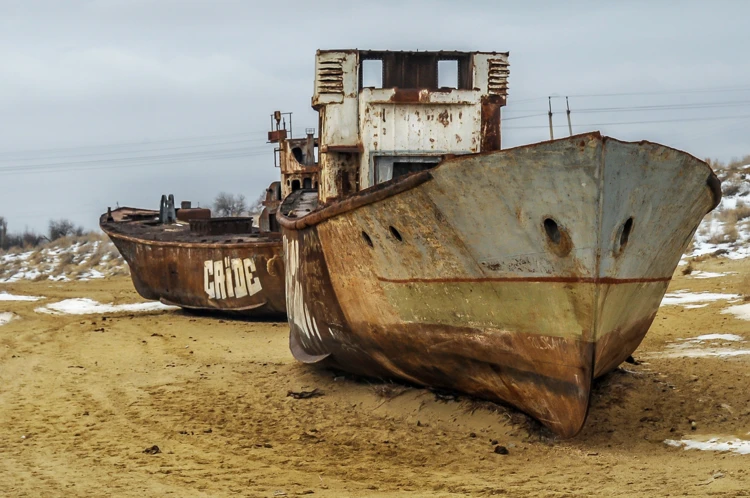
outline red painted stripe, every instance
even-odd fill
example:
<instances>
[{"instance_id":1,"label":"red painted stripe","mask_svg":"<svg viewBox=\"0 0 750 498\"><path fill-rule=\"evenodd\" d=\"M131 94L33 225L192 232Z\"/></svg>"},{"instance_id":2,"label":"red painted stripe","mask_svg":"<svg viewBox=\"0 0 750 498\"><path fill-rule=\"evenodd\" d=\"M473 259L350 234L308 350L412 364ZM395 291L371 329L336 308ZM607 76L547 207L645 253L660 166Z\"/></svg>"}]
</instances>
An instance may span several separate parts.
<instances>
[{"instance_id":1,"label":"red painted stripe","mask_svg":"<svg viewBox=\"0 0 750 498\"><path fill-rule=\"evenodd\" d=\"M457 283L504 282L531 282L574 283L613 284L641 283L664 282L669 282L672 277L633 278L591 277L575 277L553 276L543 277L489 277L467 278L436 278L430 279L424 278L402 279L391 279L383 277L376 277L381 282L404 284L409 283Z\"/></svg>"}]
</instances>

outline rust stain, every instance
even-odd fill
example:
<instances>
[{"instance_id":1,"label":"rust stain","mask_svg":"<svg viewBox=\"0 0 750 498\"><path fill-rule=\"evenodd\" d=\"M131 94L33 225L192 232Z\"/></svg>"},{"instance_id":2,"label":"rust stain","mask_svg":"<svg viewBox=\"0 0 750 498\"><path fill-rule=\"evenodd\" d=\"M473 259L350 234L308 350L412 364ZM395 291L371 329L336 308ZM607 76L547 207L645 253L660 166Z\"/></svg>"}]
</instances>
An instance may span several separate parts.
<instances>
[{"instance_id":1,"label":"rust stain","mask_svg":"<svg viewBox=\"0 0 750 498\"><path fill-rule=\"evenodd\" d=\"M420 89L406 89L396 88L393 95L392 95L389 100L395 103L420 103Z\"/></svg>"},{"instance_id":2,"label":"rust stain","mask_svg":"<svg viewBox=\"0 0 750 498\"><path fill-rule=\"evenodd\" d=\"M500 111L505 102L503 97L491 95L486 95L481 98L481 125L480 134L481 138L480 151L485 152L500 150L501 146L501 126L500 122L501 118Z\"/></svg>"},{"instance_id":3,"label":"rust stain","mask_svg":"<svg viewBox=\"0 0 750 498\"><path fill-rule=\"evenodd\" d=\"M437 116L437 120L445 127L449 126L450 122L449 114L447 110L442 112Z\"/></svg>"}]
</instances>

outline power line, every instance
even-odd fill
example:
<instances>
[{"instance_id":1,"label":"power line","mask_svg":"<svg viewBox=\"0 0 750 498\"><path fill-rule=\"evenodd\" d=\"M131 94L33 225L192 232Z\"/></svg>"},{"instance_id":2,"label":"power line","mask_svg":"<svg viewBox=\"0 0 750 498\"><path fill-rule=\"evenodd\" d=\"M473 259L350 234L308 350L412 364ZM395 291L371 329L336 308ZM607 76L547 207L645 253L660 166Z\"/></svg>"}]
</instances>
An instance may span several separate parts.
<instances>
[{"instance_id":1,"label":"power line","mask_svg":"<svg viewBox=\"0 0 750 498\"><path fill-rule=\"evenodd\" d=\"M190 141L197 141L215 139L227 139L231 137L235 137L253 135L263 135L268 132L241 132L237 133L216 135L207 135L195 137L189 137L131 142L123 142L107 144L84 146L65 147L59 148L35 149L0 151L0 154L19 154L36 153L51 152L92 149L112 148L134 146L145 146L153 144L161 144Z\"/></svg>"},{"instance_id":2,"label":"power line","mask_svg":"<svg viewBox=\"0 0 750 498\"><path fill-rule=\"evenodd\" d=\"M507 121L519 119L525 119L533 117L545 116L547 115L546 111L545 113L530 114L528 115L520 116L506 117L502 118L503 121Z\"/></svg>"},{"instance_id":3,"label":"power line","mask_svg":"<svg viewBox=\"0 0 750 498\"><path fill-rule=\"evenodd\" d=\"M695 88L694 89L674 90L650 91L612 93L590 94L568 94L568 97L613 97L622 96L645 95L673 95L699 93L726 92L739 92L750 91L750 85L732 85L734 86ZM565 96L559 95L552 95L552 98L562 98Z\"/></svg>"},{"instance_id":4,"label":"power line","mask_svg":"<svg viewBox=\"0 0 750 498\"><path fill-rule=\"evenodd\" d=\"M0 155L0 162L8 162L31 161L43 159L52 160L71 158L106 156L132 153L143 152L157 152L169 150L187 149L201 147L206 147L220 145L227 145L248 143L246 144L266 143L265 139L259 140L241 140L188 145L168 147L140 149L132 149L120 151L84 154L68 155L58 156L34 157L11 159L3 159Z\"/></svg>"},{"instance_id":5,"label":"power line","mask_svg":"<svg viewBox=\"0 0 750 498\"><path fill-rule=\"evenodd\" d=\"M741 100L739 101L707 102L690 103L668 104L659 104L639 106L604 107L582 108L570 110L574 114L583 114L613 112L638 112L661 111L704 109L730 107L741 107L750 105L750 100ZM504 120L524 119L548 114L540 112L541 113L529 114L522 116L515 116L504 118ZM503 113L509 112L513 112L513 110L503 110Z\"/></svg>"},{"instance_id":6,"label":"power line","mask_svg":"<svg viewBox=\"0 0 750 498\"><path fill-rule=\"evenodd\" d=\"M628 125L640 124L661 123L696 121L707 121L733 119L741 119L750 118L750 115L737 115L733 116L722 116L703 118L686 118L662 120L633 121L627 122L588 123L575 124L574 126L579 127L607 126ZM537 129L548 128L548 125L539 125L537 126L515 126L503 127L506 129ZM567 127L567 125L554 125L554 127Z\"/></svg>"},{"instance_id":7,"label":"power line","mask_svg":"<svg viewBox=\"0 0 750 498\"><path fill-rule=\"evenodd\" d=\"M694 109L700 109L724 107L737 107L750 105L750 100L733 101L710 103L697 103L691 104L687 103L683 104L662 104L639 106L615 107L586 108L578 109L571 111L578 114L587 113L616 112L650 111L655 110L671 110Z\"/></svg>"},{"instance_id":8,"label":"power line","mask_svg":"<svg viewBox=\"0 0 750 498\"><path fill-rule=\"evenodd\" d=\"M168 159L190 159L201 158L207 155L209 156L216 153L232 153L264 151L270 155L270 150L264 147L240 147L238 148L223 148L198 151L164 154L110 158L60 162L18 165L0 167L0 172L19 169L28 170L34 170L40 168L47 168L59 166L81 165L101 163L105 162L109 164L116 163L125 163L146 161Z\"/></svg>"},{"instance_id":9,"label":"power line","mask_svg":"<svg viewBox=\"0 0 750 498\"><path fill-rule=\"evenodd\" d=\"M110 160L106 164L94 165L84 165L76 166L77 163L71 163L72 166L65 168L56 168L42 167L32 170L25 168L16 168L0 169L0 173L6 175L32 173L64 173L76 171L105 170L127 168L133 168L181 163L184 162L184 158L174 158L149 162L143 162L131 164L118 164L112 165ZM209 160L214 161L237 158L245 158L263 156L268 154L268 152L263 152L251 153L243 152L241 153L223 153L192 159L205 161Z\"/></svg>"}]
</instances>

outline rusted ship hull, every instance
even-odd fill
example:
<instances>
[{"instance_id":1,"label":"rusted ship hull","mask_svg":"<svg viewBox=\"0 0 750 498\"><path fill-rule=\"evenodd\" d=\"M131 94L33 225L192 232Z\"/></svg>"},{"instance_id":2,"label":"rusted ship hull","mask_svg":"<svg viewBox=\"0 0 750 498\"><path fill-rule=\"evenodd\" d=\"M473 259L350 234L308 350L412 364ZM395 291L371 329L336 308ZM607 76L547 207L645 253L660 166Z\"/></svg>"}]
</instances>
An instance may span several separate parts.
<instances>
[{"instance_id":1,"label":"rusted ship hull","mask_svg":"<svg viewBox=\"0 0 750 498\"><path fill-rule=\"evenodd\" d=\"M284 233L287 307L290 326L290 347L295 357L302 362L325 362L363 375L400 378L419 384L454 389L488 399L511 403L567 438L579 432L586 418L592 380L614 369L637 348L653 320L677 264L703 216L720 201L719 182L705 163L681 152L652 143L623 143L594 133L504 151L455 157L434 168L376 186L309 214L293 210L306 194L295 193L284 202L278 216Z\"/></svg>"},{"instance_id":2,"label":"rusted ship hull","mask_svg":"<svg viewBox=\"0 0 750 498\"><path fill-rule=\"evenodd\" d=\"M268 234L262 237L248 237L240 234L217 237L183 237L179 240L170 240L169 228L163 229L165 237L158 234L138 235L139 231L118 220L124 212L112 211L115 220L107 220L108 214L101 215L100 226L116 246L130 268L132 280L137 291L144 298L195 310L219 311L254 318L282 318L286 316L282 242L279 234ZM141 213L145 210L130 210Z\"/></svg>"}]
</instances>

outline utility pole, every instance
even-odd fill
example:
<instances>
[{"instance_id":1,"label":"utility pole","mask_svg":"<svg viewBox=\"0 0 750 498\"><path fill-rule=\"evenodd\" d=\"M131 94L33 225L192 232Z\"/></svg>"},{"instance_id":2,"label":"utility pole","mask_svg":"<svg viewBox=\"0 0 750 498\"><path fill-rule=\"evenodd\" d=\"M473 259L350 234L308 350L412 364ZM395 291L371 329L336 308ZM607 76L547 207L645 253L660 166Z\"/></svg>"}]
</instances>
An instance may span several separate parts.
<instances>
[{"instance_id":1,"label":"utility pole","mask_svg":"<svg viewBox=\"0 0 750 498\"><path fill-rule=\"evenodd\" d=\"M0 250L6 249L5 248L5 243L7 231L7 223L4 218L5 217L0 216Z\"/></svg>"},{"instance_id":2,"label":"utility pole","mask_svg":"<svg viewBox=\"0 0 750 498\"><path fill-rule=\"evenodd\" d=\"M549 122L550 140L554 140L553 129L553 124L552 117L553 115L551 109L551 96L548 97L549 109L548 115L549 119Z\"/></svg>"},{"instance_id":3,"label":"utility pole","mask_svg":"<svg viewBox=\"0 0 750 498\"><path fill-rule=\"evenodd\" d=\"M566 96L567 117L567 118L569 129L569 136L572 136L571 114L571 113L568 100L568 96Z\"/></svg>"}]
</instances>

